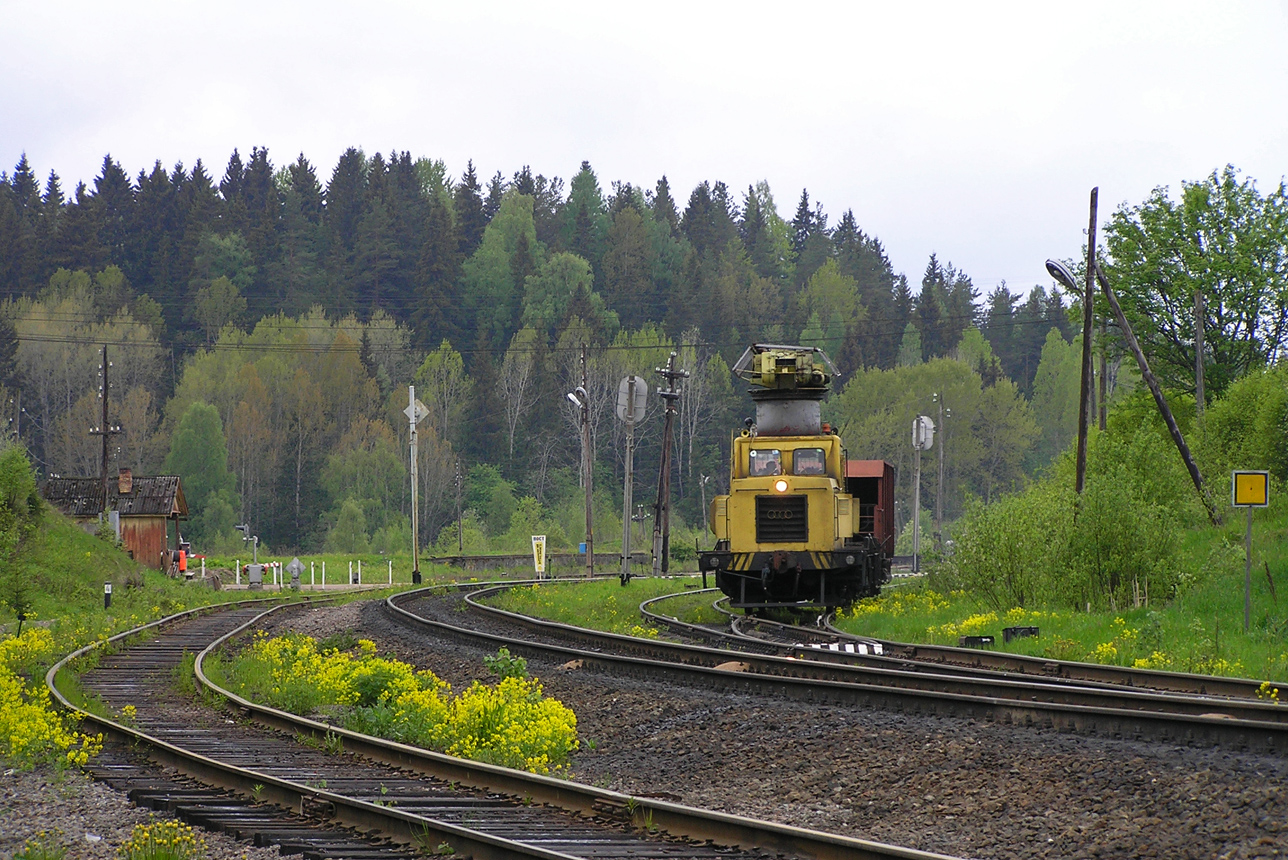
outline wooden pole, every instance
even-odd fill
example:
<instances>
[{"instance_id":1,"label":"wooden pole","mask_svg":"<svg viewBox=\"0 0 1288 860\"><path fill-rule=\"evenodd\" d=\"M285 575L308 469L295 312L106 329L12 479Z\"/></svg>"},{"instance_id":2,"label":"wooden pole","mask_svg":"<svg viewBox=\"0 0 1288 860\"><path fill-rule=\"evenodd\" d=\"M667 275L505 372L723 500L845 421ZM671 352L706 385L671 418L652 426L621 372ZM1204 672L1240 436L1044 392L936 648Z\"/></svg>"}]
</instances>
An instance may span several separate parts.
<instances>
[{"instance_id":1,"label":"wooden pole","mask_svg":"<svg viewBox=\"0 0 1288 860\"><path fill-rule=\"evenodd\" d=\"M1191 477L1193 483L1213 525L1222 526L1222 520L1204 487L1202 477L1167 403L1157 380L1152 372L1112 289L1099 267L1094 266L1095 276L1109 302L1126 343L1136 359L1142 375L1152 394Z\"/></svg>"},{"instance_id":2,"label":"wooden pole","mask_svg":"<svg viewBox=\"0 0 1288 860\"><path fill-rule=\"evenodd\" d=\"M1086 455L1093 368L1092 342L1093 338L1093 312L1095 276L1097 210L1098 206L1098 187L1091 190L1088 235L1086 284L1083 298L1082 359L1075 492L1081 494L1085 485Z\"/></svg>"},{"instance_id":3,"label":"wooden pole","mask_svg":"<svg viewBox=\"0 0 1288 860\"><path fill-rule=\"evenodd\" d=\"M592 486L593 456L591 449L591 441L589 417L588 346L583 344L581 352L582 391L585 392L581 410L581 422L585 495L586 541L586 578L593 578L594 572L593 521L593 490Z\"/></svg>"},{"instance_id":4,"label":"wooden pole","mask_svg":"<svg viewBox=\"0 0 1288 860\"><path fill-rule=\"evenodd\" d=\"M1204 358L1205 299L1201 289L1196 289L1194 302L1195 348L1196 415L1201 425L1205 409Z\"/></svg>"},{"instance_id":5,"label":"wooden pole","mask_svg":"<svg viewBox=\"0 0 1288 860\"><path fill-rule=\"evenodd\" d=\"M1100 431L1104 432L1107 428L1107 360L1106 355L1107 333L1107 322L1103 314L1100 321L1099 358L1098 399L1098 426Z\"/></svg>"}]
</instances>

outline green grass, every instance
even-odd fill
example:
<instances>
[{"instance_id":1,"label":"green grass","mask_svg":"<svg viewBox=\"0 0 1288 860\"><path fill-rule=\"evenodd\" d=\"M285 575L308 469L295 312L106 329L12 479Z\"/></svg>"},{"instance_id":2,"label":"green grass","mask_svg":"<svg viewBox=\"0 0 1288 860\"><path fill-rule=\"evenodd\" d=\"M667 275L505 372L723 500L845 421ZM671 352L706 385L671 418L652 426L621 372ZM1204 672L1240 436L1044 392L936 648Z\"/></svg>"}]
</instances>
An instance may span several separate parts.
<instances>
[{"instance_id":1,"label":"green grass","mask_svg":"<svg viewBox=\"0 0 1288 860\"><path fill-rule=\"evenodd\" d=\"M957 645L960 635L994 635L997 650L1048 658L1280 681L1288 688L1288 499L1281 499L1271 508L1254 513L1254 533L1251 624L1248 634L1243 634L1243 531L1246 521L1242 511L1229 514L1222 528L1207 527L1184 532L1178 555L1183 561L1182 588L1176 595L1150 595L1149 605L1121 607L1117 611L1087 612L1071 607L992 607L965 593L937 594L922 583L888 586L881 598L862 602L840 618L837 627L848 632L902 642ZM635 579L624 589L616 580L552 583L512 589L492 599L490 604L515 612L603 631L646 636L655 635L639 616L638 605L648 598L700 587L697 580ZM724 618L711 607L711 594L687 594L654 605L654 611L693 623L720 624ZM1040 636L1003 643L1003 626L1038 626Z\"/></svg>"},{"instance_id":2,"label":"green grass","mask_svg":"<svg viewBox=\"0 0 1288 860\"><path fill-rule=\"evenodd\" d=\"M618 579L587 581L555 581L510 589L489 600L489 604L500 608L549 620L609 632L653 638L659 633L656 629L646 624L639 611L639 605L646 599L702 587L699 578L633 578L628 585L622 586ZM678 616L668 600L660 609L665 614ZM703 595L709 607L711 595Z\"/></svg>"},{"instance_id":3,"label":"green grass","mask_svg":"<svg viewBox=\"0 0 1288 860\"><path fill-rule=\"evenodd\" d=\"M157 571L139 565L110 543L86 533L57 513L47 511L41 528L12 563L12 569L3 575L19 580L33 607L25 623L53 623L56 633L66 634L67 641L88 642L175 612L232 599L227 593L171 579ZM13 633L17 619L8 606L0 605L0 623ZM111 608L104 607L104 583L112 583Z\"/></svg>"},{"instance_id":4,"label":"green grass","mask_svg":"<svg viewBox=\"0 0 1288 860\"><path fill-rule=\"evenodd\" d=\"M658 614L672 617L687 623L719 626L726 623L728 617L714 608L712 603L725 596L719 592L706 591L699 593L686 592L677 596L663 600L651 605L650 610ZM694 579L692 583L684 582L686 588L700 589L700 580Z\"/></svg>"},{"instance_id":5,"label":"green grass","mask_svg":"<svg viewBox=\"0 0 1288 860\"><path fill-rule=\"evenodd\" d=\"M1251 625L1244 634L1244 511L1227 512L1225 525L1185 531L1178 554L1182 585L1175 595L1150 595L1149 605L1121 607L1117 611L1085 612L1073 607L993 608L966 594L937 595L921 584L889 588L881 598L859 604L837 623L845 631L889 640L956 645L961 634L995 635L998 650L1052 658L1281 681L1288 678L1288 499L1281 499L1272 508L1254 512ZM1003 626L1039 625L1041 637L1002 644Z\"/></svg>"}]
</instances>

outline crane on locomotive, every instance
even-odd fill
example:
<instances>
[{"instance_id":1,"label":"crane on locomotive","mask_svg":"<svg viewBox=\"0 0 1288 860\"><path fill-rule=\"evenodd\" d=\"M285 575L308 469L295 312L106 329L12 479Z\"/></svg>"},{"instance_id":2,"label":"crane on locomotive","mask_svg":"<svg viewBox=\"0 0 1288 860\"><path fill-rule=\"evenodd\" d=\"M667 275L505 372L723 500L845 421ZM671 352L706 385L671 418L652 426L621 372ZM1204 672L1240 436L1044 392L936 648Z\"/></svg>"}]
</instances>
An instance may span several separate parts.
<instances>
[{"instance_id":1,"label":"crane on locomotive","mask_svg":"<svg viewBox=\"0 0 1288 860\"><path fill-rule=\"evenodd\" d=\"M755 344L734 364L733 373L750 384L757 416L731 441L730 492L712 499L709 522L717 541L713 550L699 554L703 569L714 573L717 586L729 596L733 606L749 612L770 608L834 608L877 593L890 576L890 562L893 552L893 468L881 461L848 461L840 438L821 422L821 404L837 371L819 348L790 345Z\"/></svg>"}]
</instances>

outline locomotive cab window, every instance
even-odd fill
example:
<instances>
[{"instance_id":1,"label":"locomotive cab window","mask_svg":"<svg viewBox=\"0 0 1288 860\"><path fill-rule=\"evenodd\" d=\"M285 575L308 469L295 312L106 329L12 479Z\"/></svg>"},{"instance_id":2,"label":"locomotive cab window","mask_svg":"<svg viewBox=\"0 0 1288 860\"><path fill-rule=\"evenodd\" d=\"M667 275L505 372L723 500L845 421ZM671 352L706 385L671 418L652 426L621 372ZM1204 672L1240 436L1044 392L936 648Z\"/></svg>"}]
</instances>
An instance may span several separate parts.
<instances>
[{"instance_id":1,"label":"locomotive cab window","mask_svg":"<svg viewBox=\"0 0 1288 860\"><path fill-rule=\"evenodd\" d=\"M778 449L754 449L749 452L750 476L772 476L782 474L782 465L781 454Z\"/></svg>"},{"instance_id":2,"label":"locomotive cab window","mask_svg":"<svg viewBox=\"0 0 1288 860\"><path fill-rule=\"evenodd\" d=\"M819 476L825 474L825 456L822 448L801 448L793 451L793 471L796 476Z\"/></svg>"}]
</instances>

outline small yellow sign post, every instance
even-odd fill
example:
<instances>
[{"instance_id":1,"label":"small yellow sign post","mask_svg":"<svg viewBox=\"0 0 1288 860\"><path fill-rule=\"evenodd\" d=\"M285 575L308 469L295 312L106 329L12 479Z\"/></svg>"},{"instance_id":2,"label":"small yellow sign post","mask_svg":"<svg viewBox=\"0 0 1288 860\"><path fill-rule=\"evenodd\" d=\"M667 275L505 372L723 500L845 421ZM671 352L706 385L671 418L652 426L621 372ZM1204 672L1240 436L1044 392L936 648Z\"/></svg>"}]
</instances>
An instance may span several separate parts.
<instances>
[{"instance_id":1,"label":"small yellow sign post","mask_svg":"<svg viewBox=\"0 0 1288 860\"><path fill-rule=\"evenodd\" d=\"M532 535L532 542L535 572L538 579L544 578L546 570L546 535Z\"/></svg>"},{"instance_id":2,"label":"small yellow sign post","mask_svg":"<svg viewBox=\"0 0 1288 860\"><path fill-rule=\"evenodd\" d=\"M1232 472L1232 506L1246 508L1247 514L1245 541L1245 614L1244 633L1248 633L1250 626L1251 604L1252 508L1257 507L1269 507L1269 471L1238 471Z\"/></svg>"}]
</instances>

